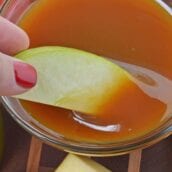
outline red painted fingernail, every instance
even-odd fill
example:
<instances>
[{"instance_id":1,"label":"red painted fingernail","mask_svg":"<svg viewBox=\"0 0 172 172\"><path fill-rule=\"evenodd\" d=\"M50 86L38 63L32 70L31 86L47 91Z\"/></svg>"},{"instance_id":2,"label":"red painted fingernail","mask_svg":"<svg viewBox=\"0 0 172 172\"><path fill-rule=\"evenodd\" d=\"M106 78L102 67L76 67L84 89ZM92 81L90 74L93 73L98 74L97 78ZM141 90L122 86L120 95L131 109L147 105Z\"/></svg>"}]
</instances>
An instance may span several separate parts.
<instances>
[{"instance_id":1,"label":"red painted fingernail","mask_svg":"<svg viewBox=\"0 0 172 172\"><path fill-rule=\"evenodd\" d=\"M15 77L17 84L25 88L33 88L31 87L35 86L37 79L37 74L35 69L31 65L18 61L14 61L14 69Z\"/></svg>"}]
</instances>

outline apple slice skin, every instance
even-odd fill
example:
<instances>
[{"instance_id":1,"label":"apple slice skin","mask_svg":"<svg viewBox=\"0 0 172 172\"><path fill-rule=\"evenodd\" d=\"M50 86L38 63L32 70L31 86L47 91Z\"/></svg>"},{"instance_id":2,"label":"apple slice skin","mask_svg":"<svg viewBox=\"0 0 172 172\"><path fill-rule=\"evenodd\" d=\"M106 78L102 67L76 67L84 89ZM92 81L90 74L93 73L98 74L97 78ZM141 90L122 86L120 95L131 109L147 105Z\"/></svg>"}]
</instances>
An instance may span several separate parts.
<instances>
[{"instance_id":1,"label":"apple slice skin","mask_svg":"<svg viewBox=\"0 0 172 172\"><path fill-rule=\"evenodd\" d=\"M80 50L69 48L54 46L49 46L45 47L42 47L30 49L24 51L16 55L16 57L32 65L37 69L38 77L38 81L36 86L32 89L26 93L16 96L18 98L31 101L50 105L78 111L85 113L92 114L97 114L100 110L100 109L111 97L116 92L125 84L129 81L130 75L123 69L109 61L97 55Z\"/></svg>"}]
</instances>

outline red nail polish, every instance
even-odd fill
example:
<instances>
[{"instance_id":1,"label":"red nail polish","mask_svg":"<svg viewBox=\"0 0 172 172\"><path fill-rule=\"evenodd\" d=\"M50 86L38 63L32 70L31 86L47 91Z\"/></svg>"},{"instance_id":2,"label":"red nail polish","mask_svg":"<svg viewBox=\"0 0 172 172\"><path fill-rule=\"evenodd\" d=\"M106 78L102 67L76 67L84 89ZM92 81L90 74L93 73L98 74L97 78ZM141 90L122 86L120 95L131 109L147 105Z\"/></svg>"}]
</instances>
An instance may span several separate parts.
<instances>
[{"instance_id":1,"label":"red nail polish","mask_svg":"<svg viewBox=\"0 0 172 172\"><path fill-rule=\"evenodd\" d=\"M14 61L14 69L15 77L17 84L25 88L33 88L31 87L35 86L37 79L37 75L36 71L31 65L18 61Z\"/></svg>"}]
</instances>

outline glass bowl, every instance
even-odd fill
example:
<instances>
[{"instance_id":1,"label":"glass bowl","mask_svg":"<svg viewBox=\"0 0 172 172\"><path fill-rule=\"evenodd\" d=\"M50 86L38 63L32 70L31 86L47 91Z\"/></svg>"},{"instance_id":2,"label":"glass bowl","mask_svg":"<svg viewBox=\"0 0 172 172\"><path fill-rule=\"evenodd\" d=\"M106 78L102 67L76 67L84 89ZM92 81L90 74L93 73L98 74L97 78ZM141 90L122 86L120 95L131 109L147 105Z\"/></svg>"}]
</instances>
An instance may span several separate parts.
<instances>
[{"instance_id":1,"label":"glass bowl","mask_svg":"<svg viewBox=\"0 0 172 172\"><path fill-rule=\"evenodd\" d=\"M76 154L94 156L108 156L115 155L124 154L137 149L142 149L147 147L169 136L172 132L172 118L169 118L160 123L158 127L152 131L143 136L127 141L123 141L114 143L87 143L76 141L71 140L66 138L51 130L42 125L26 112L17 99L11 97L7 97L3 96L1 100L3 104L9 113L17 123L21 126L27 131L38 138L42 140L46 143L53 146L68 152L71 152ZM22 15L30 6L34 4L36 0L6 0L0 10L1 15L5 17L9 20L15 23L19 20ZM157 0L161 5L165 6L168 12L172 13L169 5L165 4L162 0Z\"/></svg>"}]
</instances>

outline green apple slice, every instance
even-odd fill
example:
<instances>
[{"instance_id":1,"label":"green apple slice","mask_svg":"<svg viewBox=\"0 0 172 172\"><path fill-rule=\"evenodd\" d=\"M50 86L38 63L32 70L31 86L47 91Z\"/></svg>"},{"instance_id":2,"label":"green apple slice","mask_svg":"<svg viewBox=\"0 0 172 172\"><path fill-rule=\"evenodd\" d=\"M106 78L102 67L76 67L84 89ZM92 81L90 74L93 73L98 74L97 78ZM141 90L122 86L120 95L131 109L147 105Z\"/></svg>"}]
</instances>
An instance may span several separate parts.
<instances>
[{"instance_id":1,"label":"green apple slice","mask_svg":"<svg viewBox=\"0 0 172 172\"><path fill-rule=\"evenodd\" d=\"M71 48L60 47L56 46L51 46L47 47L42 47L30 49L24 51L18 54L16 57L32 65L37 69L38 77L38 81L36 86L32 89L26 93L16 96L18 98L31 101L64 108L78 111L90 114L94 114L98 113L100 107L102 107L113 95L119 91L122 85L129 81L130 75L125 70L121 68L117 65L101 57L94 54Z\"/></svg>"},{"instance_id":2,"label":"green apple slice","mask_svg":"<svg viewBox=\"0 0 172 172\"><path fill-rule=\"evenodd\" d=\"M112 171L108 169L100 164L96 162L90 158L89 157L79 156L71 154L68 154L61 164L59 166L55 171L56 172L110 172Z\"/></svg>"}]
</instances>

